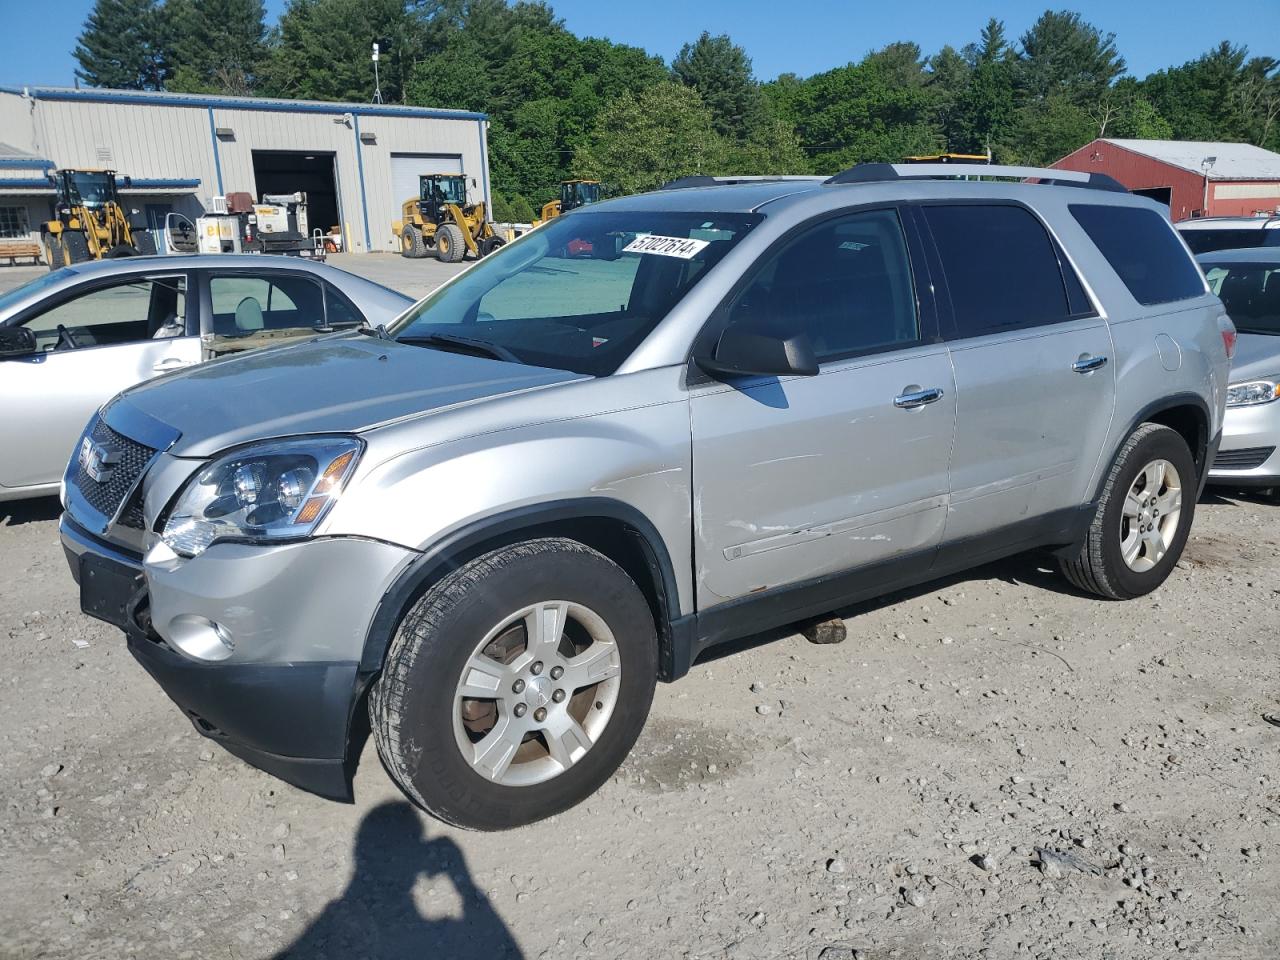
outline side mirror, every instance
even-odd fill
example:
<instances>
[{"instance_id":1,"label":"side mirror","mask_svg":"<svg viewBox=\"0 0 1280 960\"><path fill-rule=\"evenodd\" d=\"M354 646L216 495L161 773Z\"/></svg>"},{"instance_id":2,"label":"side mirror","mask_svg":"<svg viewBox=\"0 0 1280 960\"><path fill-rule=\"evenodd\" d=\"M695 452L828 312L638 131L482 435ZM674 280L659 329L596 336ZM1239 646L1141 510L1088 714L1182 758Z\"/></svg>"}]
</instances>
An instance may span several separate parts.
<instances>
[{"instance_id":1,"label":"side mirror","mask_svg":"<svg viewBox=\"0 0 1280 960\"><path fill-rule=\"evenodd\" d=\"M0 359L18 357L31 355L37 352L37 341L34 333L26 327L9 326L0 328Z\"/></svg>"},{"instance_id":2,"label":"side mirror","mask_svg":"<svg viewBox=\"0 0 1280 960\"><path fill-rule=\"evenodd\" d=\"M818 374L818 363L808 336L802 332L786 336L752 331L731 325L722 334L711 356L697 359L700 367L718 378L740 376L813 376Z\"/></svg>"}]
</instances>

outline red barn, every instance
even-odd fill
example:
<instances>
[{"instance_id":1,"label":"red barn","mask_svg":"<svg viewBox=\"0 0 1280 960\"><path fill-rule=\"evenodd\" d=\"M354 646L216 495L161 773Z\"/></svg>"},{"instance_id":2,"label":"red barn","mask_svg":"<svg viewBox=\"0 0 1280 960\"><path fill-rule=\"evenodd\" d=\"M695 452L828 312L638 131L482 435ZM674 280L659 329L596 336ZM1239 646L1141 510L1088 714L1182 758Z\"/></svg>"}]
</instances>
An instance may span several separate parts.
<instances>
[{"instance_id":1,"label":"red barn","mask_svg":"<svg viewBox=\"0 0 1280 960\"><path fill-rule=\"evenodd\" d=\"M1131 191L1168 204L1173 221L1202 216L1248 216L1280 213L1280 155L1249 144L1215 142L1102 138L1094 140L1053 164L1055 168L1110 175Z\"/></svg>"}]
</instances>

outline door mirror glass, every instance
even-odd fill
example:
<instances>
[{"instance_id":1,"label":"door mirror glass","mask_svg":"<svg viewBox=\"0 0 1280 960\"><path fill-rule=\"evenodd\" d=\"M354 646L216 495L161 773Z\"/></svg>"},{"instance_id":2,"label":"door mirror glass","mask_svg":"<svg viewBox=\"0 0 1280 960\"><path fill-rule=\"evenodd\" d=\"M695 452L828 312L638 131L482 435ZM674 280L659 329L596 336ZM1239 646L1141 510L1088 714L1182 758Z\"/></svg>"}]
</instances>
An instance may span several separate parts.
<instances>
[{"instance_id":1,"label":"door mirror glass","mask_svg":"<svg viewBox=\"0 0 1280 960\"><path fill-rule=\"evenodd\" d=\"M37 341L34 333L26 328L9 326L11 327L0 327L0 359L30 355L37 352Z\"/></svg>"},{"instance_id":2,"label":"door mirror glass","mask_svg":"<svg viewBox=\"0 0 1280 960\"><path fill-rule=\"evenodd\" d=\"M818 363L809 336L802 332L787 335L751 330L742 326L730 326L722 334L711 356L697 360L700 367L718 378L740 376L815 376L818 372Z\"/></svg>"}]
</instances>

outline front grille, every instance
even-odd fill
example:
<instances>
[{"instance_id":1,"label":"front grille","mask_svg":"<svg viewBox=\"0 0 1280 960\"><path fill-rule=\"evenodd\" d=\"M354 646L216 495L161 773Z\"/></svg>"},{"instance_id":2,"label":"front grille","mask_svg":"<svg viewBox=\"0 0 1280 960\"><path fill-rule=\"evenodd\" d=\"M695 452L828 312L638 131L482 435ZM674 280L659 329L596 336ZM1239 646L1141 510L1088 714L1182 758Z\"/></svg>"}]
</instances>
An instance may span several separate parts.
<instances>
[{"instance_id":1,"label":"front grille","mask_svg":"<svg viewBox=\"0 0 1280 960\"><path fill-rule=\"evenodd\" d=\"M1265 447L1245 448L1221 451L1217 455L1213 464L1213 470L1247 470L1259 467L1273 454L1276 447Z\"/></svg>"},{"instance_id":2,"label":"front grille","mask_svg":"<svg viewBox=\"0 0 1280 960\"><path fill-rule=\"evenodd\" d=\"M122 435L110 428L102 419L98 417L88 435L92 441L117 454L118 458L112 466L109 474L102 482L92 479L81 460L79 447L75 452L76 466L73 482L82 497L90 507L109 519L115 516L125 499L133 491L141 474L155 454L156 450ZM143 524L140 496L130 497L130 503L121 513L120 524L140 530Z\"/></svg>"}]
</instances>

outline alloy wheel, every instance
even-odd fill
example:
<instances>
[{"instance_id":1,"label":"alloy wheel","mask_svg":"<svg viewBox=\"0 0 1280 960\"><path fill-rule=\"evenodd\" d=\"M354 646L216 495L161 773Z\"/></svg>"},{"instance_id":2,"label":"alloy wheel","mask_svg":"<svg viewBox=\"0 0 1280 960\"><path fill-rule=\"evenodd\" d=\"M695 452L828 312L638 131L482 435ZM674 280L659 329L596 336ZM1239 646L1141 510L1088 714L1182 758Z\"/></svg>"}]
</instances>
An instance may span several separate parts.
<instances>
[{"instance_id":1,"label":"alloy wheel","mask_svg":"<svg viewBox=\"0 0 1280 960\"><path fill-rule=\"evenodd\" d=\"M1180 474L1169 460L1157 459L1147 464L1135 478L1125 498L1120 525L1121 554L1127 566L1136 572L1146 572L1158 564L1170 548L1178 531L1183 492Z\"/></svg>"}]
</instances>

